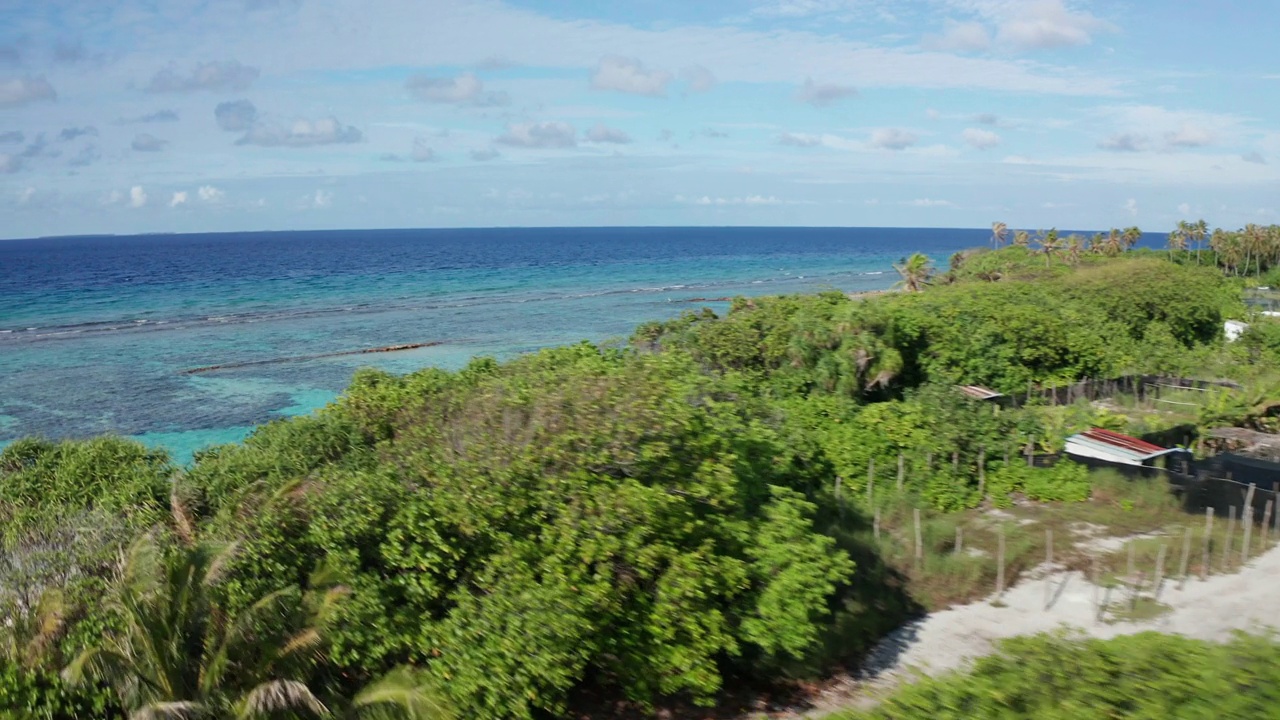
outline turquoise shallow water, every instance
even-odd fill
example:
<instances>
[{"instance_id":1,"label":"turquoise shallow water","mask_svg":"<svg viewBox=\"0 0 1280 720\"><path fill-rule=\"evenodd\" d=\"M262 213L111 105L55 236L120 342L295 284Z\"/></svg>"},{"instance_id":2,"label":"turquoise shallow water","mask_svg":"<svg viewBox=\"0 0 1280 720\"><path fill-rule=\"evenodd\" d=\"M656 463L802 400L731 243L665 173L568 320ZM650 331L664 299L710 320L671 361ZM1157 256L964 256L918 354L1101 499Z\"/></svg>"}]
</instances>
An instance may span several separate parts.
<instances>
[{"instance_id":1,"label":"turquoise shallow water","mask_svg":"<svg viewBox=\"0 0 1280 720\"><path fill-rule=\"evenodd\" d=\"M426 366L459 367L478 354L504 358L556 344L625 337L637 324L707 305L722 311L728 304L715 298L836 289L854 291L888 288L895 279L890 263L918 249L942 265L953 251L985 243L988 232L977 230L693 228L567 229L364 231L76 238L0 242L0 445L22 436L73 437L116 432L168 450L181 462L202 446L241 440L254 426L272 419L311 412L337 397L356 369L367 365L404 373ZM194 375L183 370L423 342L440 344L411 351L259 364Z\"/></svg>"}]
</instances>

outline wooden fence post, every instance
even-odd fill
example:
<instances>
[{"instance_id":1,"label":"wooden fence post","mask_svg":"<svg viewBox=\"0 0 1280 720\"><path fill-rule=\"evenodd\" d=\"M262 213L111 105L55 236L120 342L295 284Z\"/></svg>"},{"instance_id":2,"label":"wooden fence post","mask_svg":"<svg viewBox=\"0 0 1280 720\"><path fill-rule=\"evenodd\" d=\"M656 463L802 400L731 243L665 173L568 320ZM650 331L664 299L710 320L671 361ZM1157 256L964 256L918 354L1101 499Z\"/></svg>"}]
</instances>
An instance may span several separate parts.
<instances>
[{"instance_id":1,"label":"wooden fence post","mask_svg":"<svg viewBox=\"0 0 1280 720\"><path fill-rule=\"evenodd\" d=\"M1052 564L1053 562L1053 534L1051 528L1046 528L1046 572L1045 595L1045 608L1046 612L1051 606L1053 592L1052 588L1053 582Z\"/></svg>"},{"instance_id":2,"label":"wooden fence post","mask_svg":"<svg viewBox=\"0 0 1280 720\"><path fill-rule=\"evenodd\" d=\"M913 515L915 534L915 559L918 564L923 560L923 550L922 533L920 515L920 510L916 507L913 511Z\"/></svg>"},{"instance_id":3,"label":"wooden fence post","mask_svg":"<svg viewBox=\"0 0 1280 720\"><path fill-rule=\"evenodd\" d=\"M880 538L880 511L879 507L875 507L873 513L873 538L878 542Z\"/></svg>"},{"instance_id":4,"label":"wooden fence post","mask_svg":"<svg viewBox=\"0 0 1280 720\"><path fill-rule=\"evenodd\" d=\"M959 555L963 552L963 530L962 526L958 524L956 527L956 536L954 548L954 554Z\"/></svg>"},{"instance_id":5,"label":"wooden fence post","mask_svg":"<svg viewBox=\"0 0 1280 720\"><path fill-rule=\"evenodd\" d=\"M1131 539L1127 544L1127 561L1126 582L1132 585L1136 574L1135 557L1135 543Z\"/></svg>"},{"instance_id":6,"label":"wooden fence post","mask_svg":"<svg viewBox=\"0 0 1280 720\"><path fill-rule=\"evenodd\" d=\"M1227 573L1230 569L1230 564L1232 540L1232 536L1234 531L1236 512L1235 506L1230 506L1229 509L1226 531L1224 540L1223 563L1223 571Z\"/></svg>"},{"instance_id":7,"label":"wooden fence post","mask_svg":"<svg viewBox=\"0 0 1280 720\"><path fill-rule=\"evenodd\" d=\"M1035 436L1030 436L1026 449L1026 460L1028 468L1034 466L1034 454Z\"/></svg>"},{"instance_id":8,"label":"wooden fence post","mask_svg":"<svg viewBox=\"0 0 1280 720\"><path fill-rule=\"evenodd\" d=\"M1270 537L1270 529L1274 500L1268 499L1265 506L1262 524L1260 528L1261 532L1262 546L1264 552L1266 550Z\"/></svg>"},{"instance_id":9,"label":"wooden fence post","mask_svg":"<svg viewBox=\"0 0 1280 720\"><path fill-rule=\"evenodd\" d=\"M959 455L958 451L953 451L952 455L953 467L953 474L958 476L959 472Z\"/></svg>"},{"instance_id":10,"label":"wooden fence post","mask_svg":"<svg viewBox=\"0 0 1280 720\"><path fill-rule=\"evenodd\" d=\"M1095 617L1095 622L1100 620L1103 612L1101 597L1101 588L1099 582L1099 565L1097 555L1092 555L1090 565L1090 582L1093 586L1093 601Z\"/></svg>"},{"instance_id":11,"label":"wooden fence post","mask_svg":"<svg viewBox=\"0 0 1280 720\"><path fill-rule=\"evenodd\" d=\"M1251 539L1252 527L1255 516L1253 507L1251 503L1254 489L1254 485L1250 485L1249 490L1247 494L1248 500L1242 510L1241 521L1244 527L1243 532L1241 552L1241 566L1243 566L1248 562L1251 546Z\"/></svg>"},{"instance_id":12,"label":"wooden fence post","mask_svg":"<svg viewBox=\"0 0 1280 720\"><path fill-rule=\"evenodd\" d=\"M1277 536L1280 536L1280 485L1277 485L1278 490L1273 491L1275 498L1275 512L1273 516L1273 525L1272 529Z\"/></svg>"},{"instance_id":13,"label":"wooden fence post","mask_svg":"<svg viewBox=\"0 0 1280 720\"><path fill-rule=\"evenodd\" d=\"M1205 527L1203 537L1203 552L1200 578L1202 581L1206 580L1209 572L1211 557L1211 545L1213 521L1215 513L1213 507L1206 507L1205 512L1206 512Z\"/></svg>"},{"instance_id":14,"label":"wooden fence post","mask_svg":"<svg viewBox=\"0 0 1280 720\"><path fill-rule=\"evenodd\" d=\"M904 455L900 452L898 456L897 488L898 492L903 489L905 474Z\"/></svg>"},{"instance_id":15,"label":"wooden fence post","mask_svg":"<svg viewBox=\"0 0 1280 720\"><path fill-rule=\"evenodd\" d=\"M1005 577L1005 569L1004 565L1005 555L1005 543L1004 526L1002 522L998 527L997 569L997 580L996 595L997 601L1001 599L1004 591Z\"/></svg>"},{"instance_id":16,"label":"wooden fence post","mask_svg":"<svg viewBox=\"0 0 1280 720\"><path fill-rule=\"evenodd\" d=\"M1192 530L1189 525L1184 532L1184 536L1181 559L1179 567L1179 590L1184 589L1187 577L1190 550L1191 548Z\"/></svg>"},{"instance_id":17,"label":"wooden fence post","mask_svg":"<svg viewBox=\"0 0 1280 720\"><path fill-rule=\"evenodd\" d=\"M985 499L985 446L982 446L979 451L978 462L979 487L980 501Z\"/></svg>"},{"instance_id":18,"label":"wooden fence post","mask_svg":"<svg viewBox=\"0 0 1280 720\"><path fill-rule=\"evenodd\" d=\"M1159 548L1157 558L1155 575L1152 588L1152 594L1153 600L1158 600L1162 581L1164 574L1164 569L1167 546L1163 543Z\"/></svg>"}]
</instances>

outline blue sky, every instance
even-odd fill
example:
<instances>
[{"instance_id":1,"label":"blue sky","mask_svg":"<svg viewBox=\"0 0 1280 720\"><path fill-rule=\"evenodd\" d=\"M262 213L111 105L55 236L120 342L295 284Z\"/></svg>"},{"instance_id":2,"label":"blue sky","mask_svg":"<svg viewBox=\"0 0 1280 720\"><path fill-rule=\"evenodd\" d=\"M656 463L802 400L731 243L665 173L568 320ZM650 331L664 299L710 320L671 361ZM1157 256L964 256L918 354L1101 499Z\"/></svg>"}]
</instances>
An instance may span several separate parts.
<instances>
[{"instance_id":1,"label":"blue sky","mask_svg":"<svg viewBox=\"0 0 1280 720\"><path fill-rule=\"evenodd\" d=\"M722 1L434 0L0 0L0 236L259 229L540 225L805 225L981 227L997 219L1019 227L1095 228L1134 224L1161 231L1183 217L1227 226L1280 222L1280 68L1268 60L1274 25L1262 3L1167 0L727 0Z\"/></svg>"}]
</instances>

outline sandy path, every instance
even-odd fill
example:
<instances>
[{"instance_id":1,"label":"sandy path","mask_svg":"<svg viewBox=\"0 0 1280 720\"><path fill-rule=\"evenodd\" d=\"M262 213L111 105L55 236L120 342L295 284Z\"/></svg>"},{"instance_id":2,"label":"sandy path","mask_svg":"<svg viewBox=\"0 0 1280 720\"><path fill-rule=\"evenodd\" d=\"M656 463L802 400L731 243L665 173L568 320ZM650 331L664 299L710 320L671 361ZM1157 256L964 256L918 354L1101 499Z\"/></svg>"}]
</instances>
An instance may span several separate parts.
<instances>
[{"instance_id":1,"label":"sandy path","mask_svg":"<svg viewBox=\"0 0 1280 720\"><path fill-rule=\"evenodd\" d=\"M990 653L996 640L1054 630L1065 626L1075 628L1092 637L1107 638L1149 630L1175 633L1206 640L1226 640L1233 630L1251 630L1267 626L1280 627L1280 546L1250 561L1249 565L1235 574L1212 576L1207 580L1190 579L1181 591L1176 580L1164 582L1158 600L1173 609L1148 622L1102 622L1095 619L1096 598L1104 594L1077 572L1057 572L1042 578L1027 580L1005 592L1001 607L992 605L992 598L928 615L895 631L876 648L869 664L872 669L865 681L841 688L817 704L815 715L842 707L872 704L876 695L919 670L931 675L960 667L968 660ZM1045 609L1047 582L1055 595L1051 608ZM1122 591L1113 591L1112 601L1120 601Z\"/></svg>"}]
</instances>

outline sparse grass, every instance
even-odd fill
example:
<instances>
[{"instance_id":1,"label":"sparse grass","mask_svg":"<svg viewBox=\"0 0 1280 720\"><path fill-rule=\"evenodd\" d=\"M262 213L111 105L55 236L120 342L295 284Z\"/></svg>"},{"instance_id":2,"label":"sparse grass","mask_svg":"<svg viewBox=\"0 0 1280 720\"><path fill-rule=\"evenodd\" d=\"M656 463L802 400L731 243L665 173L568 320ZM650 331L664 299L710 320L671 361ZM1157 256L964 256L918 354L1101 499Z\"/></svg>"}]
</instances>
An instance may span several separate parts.
<instances>
[{"instance_id":1,"label":"sparse grass","mask_svg":"<svg viewBox=\"0 0 1280 720\"><path fill-rule=\"evenodd\" d=\"M1109 623L1132 622L1143 622L1153 620L1171 611L1172 607L1149 597L1141 596L1132 601L1122 601L1113 603L1104 610L1104 621Z\"/></svg>"},{"instance_id":2,"label":"sparse grass","mask_svg":"<svg viewBox=\"0 0 1280 720\"><path fill-rule=\"evenodd\" d=\"M1021 500L1006 512L982 508L955 513L921 512L922 559L916 560L912 497L892 494L878 498L881 531L877 542L869 531L860 539L877 547L883 562L902 576L912 598L930 612L989 596L996 590L998 537L1001 526L1005 536L1005 588L1013 586L1022 575L1046 561L1047 529L1052 531L1054 565L1090 574L1097 570L1100 585L1120 588L1139 579L1146 585L1155 577L1161 546L1166 547L1162 576L1166 585L1179 582L1185 532L1192 531L1186 574L1193 579L1202 576L1205 543L1204 514L1187 514L1166 483L1159 480L1130 480L1112 471L1095 471L1091 476L1094 491L1090 500L1079 503L1033 503ZM1209 541L1210 560L1207 574L1234 572L1240 567L1243 527L1233 522L1229 556L1226 517L1216 517ZM1274 545L1277 537L1256 525L1251 535L1250 559ZM956 527L961 528L962 550L956 551ZM1133 560L1130 576L1130 547Z\"/></svg>"}]
</instances>

